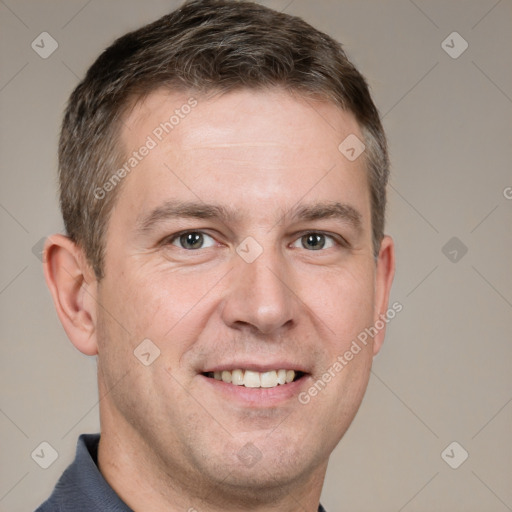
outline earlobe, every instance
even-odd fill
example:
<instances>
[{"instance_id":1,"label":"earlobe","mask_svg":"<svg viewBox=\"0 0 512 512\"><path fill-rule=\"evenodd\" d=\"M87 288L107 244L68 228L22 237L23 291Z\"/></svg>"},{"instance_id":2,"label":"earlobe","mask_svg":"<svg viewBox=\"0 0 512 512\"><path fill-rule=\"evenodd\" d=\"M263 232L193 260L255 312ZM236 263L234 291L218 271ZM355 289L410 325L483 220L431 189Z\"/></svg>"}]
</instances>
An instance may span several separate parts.
<instances>
[{"instance_id":1,"label":"earlobe","mask_svg":"<svg viewBox=\"0 0 512 512\"><path fill-rule=\"evenodd\" d=\"M379 330L374 339L373 350L375 356L378 353L384 341L386 327L386 320L387 315L389 298L391 287L393 281L395 269L395 262L394 243L391 237L384 235L380 248L377 262L375 290L375 304L374 323L384 324L383 328Z\"/></svg>"},{"instance_id":2,"label":"earlobe","mask_svg":"<svg viewBox=\"0 0 512 512\"><path fill-rule=\"evenodd\" d=\"M63 235L57 234L49 237L46 242L43 255L43 263L46 282L51 293L58 316L69 338L76 348L86 355L97 355L96 328L96 307L97 281L92 270L88 264L82 249L75 244L71 239Z\"/></svg>"}]
</instances>

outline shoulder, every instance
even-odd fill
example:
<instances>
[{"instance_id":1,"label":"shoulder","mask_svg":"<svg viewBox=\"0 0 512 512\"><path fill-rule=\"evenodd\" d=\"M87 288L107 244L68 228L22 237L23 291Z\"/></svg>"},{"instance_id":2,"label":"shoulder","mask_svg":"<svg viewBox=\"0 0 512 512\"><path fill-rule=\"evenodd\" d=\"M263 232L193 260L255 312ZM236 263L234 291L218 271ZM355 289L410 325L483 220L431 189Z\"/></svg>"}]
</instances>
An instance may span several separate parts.
<instances>
[{"instance_id":1,"label":"shoulder","mask_svg":"<svg viewBox=\"0 0 512 512\"><path fill-rule=\"evenodd\" d=\"M49 498L34 511L37 512L72 512L91 511L98 510L91 502L89 494L95 494L95 490L88 486L88 481L92 484L94 480L91 477L97 469L94 461L95 453L99 439L99 434L81 435L77 443L77 447L75 459L62 474L53 491Z\"/></svg>"}]
</instances>

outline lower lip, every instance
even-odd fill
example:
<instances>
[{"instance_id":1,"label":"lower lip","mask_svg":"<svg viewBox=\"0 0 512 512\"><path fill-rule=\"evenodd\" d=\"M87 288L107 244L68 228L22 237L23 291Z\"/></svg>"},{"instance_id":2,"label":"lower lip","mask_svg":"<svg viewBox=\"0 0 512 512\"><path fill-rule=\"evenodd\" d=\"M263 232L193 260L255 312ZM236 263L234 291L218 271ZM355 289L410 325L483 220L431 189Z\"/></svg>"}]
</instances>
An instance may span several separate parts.
<instances>
[{"instance_id":1,"label":"lower lip","mask_svg":"<svg viewBox=\"0 0 512 512\"><path fill-rule=\"evenodd\" d=\"M301 389L305 386L309 376L305 375L299 379L290 383L269 388L251 388L235 385L219 380L201 375L200 376L203 380L217 392L224 395L228 399L232 401L236 401L244 405L252 407L269 407L278 405L291 399L297 397Z\"/></svg>"}]
</instances>

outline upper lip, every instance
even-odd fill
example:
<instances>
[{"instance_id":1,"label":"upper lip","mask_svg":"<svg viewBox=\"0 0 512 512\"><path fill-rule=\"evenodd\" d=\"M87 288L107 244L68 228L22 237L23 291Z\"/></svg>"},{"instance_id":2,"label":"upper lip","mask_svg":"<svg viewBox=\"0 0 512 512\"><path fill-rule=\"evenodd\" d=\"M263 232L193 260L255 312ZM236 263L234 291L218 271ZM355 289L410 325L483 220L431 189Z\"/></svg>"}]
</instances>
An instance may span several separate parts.
<instances>
[{"instance_id":1,"label":"upper lip","mask_svg":"<svg viewBox=\"0 0 512 512\"><path fill-rule=\"evenodd\" d=\"M269 363L268 362L262 363L256 363L253 361L239 361L208 366L202 373L206 373L218 371L231 371L239 369L242 370L247 370L262 373L274 370L282 369L299 371L303 373L309 373L305 366L299 363L287 361L280 361Z\"/></svg>"}]
</instances>

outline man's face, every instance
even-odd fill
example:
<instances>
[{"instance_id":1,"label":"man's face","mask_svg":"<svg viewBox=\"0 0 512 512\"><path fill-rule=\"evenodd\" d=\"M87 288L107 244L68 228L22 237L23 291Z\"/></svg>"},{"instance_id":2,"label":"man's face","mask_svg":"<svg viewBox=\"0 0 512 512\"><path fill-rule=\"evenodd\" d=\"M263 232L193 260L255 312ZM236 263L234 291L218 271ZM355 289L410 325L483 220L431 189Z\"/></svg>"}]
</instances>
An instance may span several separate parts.
<instances>
[{"instance_id":1,"label":"man's face","mask_svg":"<svg viewBox=\"0 0 512 512\"><path fill-rule=\"evenodd\" d=\"M367 384L372 358L381 341L370 340L314 397L306 392L350 348L352 341L386 309L387 291L373 256L369 189L363 157L350 162L337 147L351 133L363 139L354 117L330 104L295 98L283 92L253 92L244 90L210 98L195 96L198 105L188 110L160 142L154 130L190 99L188 95L158 91L128 114L122 136L128 156L152 138L157 143L124 180L107 228L105 275L98 288L97 330L100 389L110 391L101 401L103 434L123 439L148 467L157 467L180 481L222 482L232 489L257 488L293 483L324 471L329 456L355 415ZM145 338L161 350L159 357L146 367L133 353ZM299 378L287 384L275 384L282 370L294 370ZM225 370L224 379L244 379L244 386L215 379L215 373ZM155 355L149 343L142 360Z\"/></svg>"}]
</instances>

